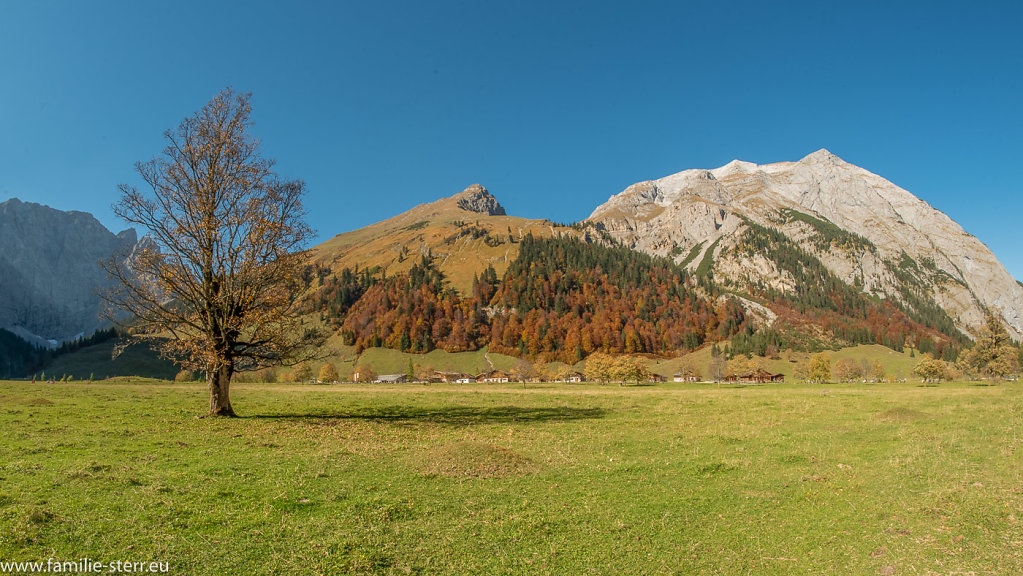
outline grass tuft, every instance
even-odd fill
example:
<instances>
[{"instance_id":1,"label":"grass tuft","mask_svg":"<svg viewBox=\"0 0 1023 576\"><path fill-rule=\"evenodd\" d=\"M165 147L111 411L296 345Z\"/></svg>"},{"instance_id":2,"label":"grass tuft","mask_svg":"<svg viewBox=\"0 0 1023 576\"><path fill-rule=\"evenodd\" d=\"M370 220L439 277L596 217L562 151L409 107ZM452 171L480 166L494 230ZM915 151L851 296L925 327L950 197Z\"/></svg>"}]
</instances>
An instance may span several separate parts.
<instances>
[{"instance_id":1,"label":"grass tuft","mask_svg":"<svg viewBox=\"0 0 1023 576\"><path fill-rule=\"evenodd\" d=\"M457 442L436 447L421 455L415 457L422 460L418 467L419 471L427 476L442 476L448 478L474 478L478 479L520 477L537 470L538 466L529 458L509 449L494 445L476 442Z\"/></svg>"},{"instance_id":2,"label":"grass tuft","mask_svg":"<svg viewBox=\"0 0 1023 576\"><path fill-rule=\"evenodd\" d=\"M882 420L893 422L908 422L920 420L929 419L929 415L921 411L903 407L898 407L886 411L878 417Z\"/></svg>"}]
</instances>

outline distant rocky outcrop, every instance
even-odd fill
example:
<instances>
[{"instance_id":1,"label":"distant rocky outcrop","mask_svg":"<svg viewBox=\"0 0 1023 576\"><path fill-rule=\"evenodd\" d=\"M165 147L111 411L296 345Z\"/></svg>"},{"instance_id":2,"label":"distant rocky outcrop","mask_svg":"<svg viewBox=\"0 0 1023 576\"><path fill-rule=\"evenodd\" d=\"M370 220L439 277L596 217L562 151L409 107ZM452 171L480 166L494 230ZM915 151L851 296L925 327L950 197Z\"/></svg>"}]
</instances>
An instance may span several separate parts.
<instances>
[{"instance_id":1,"label":"distant rocky outcrop","mask_svg":"<svg viewBox=\"0 0 1023 576\"><path fill-rule=\"evenodd\" d=\"M89 334L102 325L100 292L109 282L99 262L119 253L128 254L138 241L135 231L130 229L114 235L90 214L73 211L62 211L38 204L12 199L0 204L0 326L36 344L65 341Z\"/></svg>"},{"instance_id":2,"label":"distant rocky outcrop","mask_svg":"<svg viewBox=\"0 0 1023 576\"><path fill-rule=\"evenodd\" d=\"M822 149L798 161L760 165L736 160L720 168L688 170L656 180L634 184L596 209L588 219L628 246L649 253L673 257L692 271L711 270L715 279L741 287L755 285L783 291L801 290L779 263L771 260L764 251L744 243L752 226L766 227L782 233L791 243L810 252L838 278L868 294L895 300L918 317L935 317L937 306L967 335L983 324L985 308L998 314L1016 340L1023 336L1023 287L1011 277L988 248L949 217L907 191Z\"/></svg>"},{"instance_id":3,"label":"distant rocky outcrop","mask_svg":"<svg viewBox=\"0 0 1023 576\"><path fill-rule=\"evenodd\" d=\"M486 188L479 184L473 184L456 196L458 207L466 211L493 216L501 216L506 215L505 209L500 205L496 199Z\"/></svg>"}]
</instances>

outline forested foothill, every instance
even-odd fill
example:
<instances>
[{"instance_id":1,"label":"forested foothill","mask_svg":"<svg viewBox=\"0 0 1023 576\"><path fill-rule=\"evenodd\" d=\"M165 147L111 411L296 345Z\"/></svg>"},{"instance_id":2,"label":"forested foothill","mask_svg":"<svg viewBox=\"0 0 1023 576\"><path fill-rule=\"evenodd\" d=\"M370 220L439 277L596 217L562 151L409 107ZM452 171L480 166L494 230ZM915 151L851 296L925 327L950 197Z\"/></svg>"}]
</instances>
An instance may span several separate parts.
<instances>
[{"instance_id":1,"label":"forested foothill","mask_svg":"<svg viewBox=\"0 0 1023 576\"><path fill-rule=\"evenodd\" d=\"M518 256L500 277L491 266L474 277L471 294L454 291L429 254L424 254L408 273L389 275L381 268L310 269L306 277L317 276L319 288L309 300L308 312L317 313L357 352L376 346L423 354L435 349L457 352L483 349L544 362L576 363L594 353L675 356L727 339L727 355L766 356L787 349L812 352L860 344L880 344L901 352L908 347L953 362L967 339L942 315L930 316L913 307L871 297L838 279L814 257L777 231L750 223L741 250L764 253L795 280L797 290L786 292L755 283L740 291L715 281L712 274L692 275L671 260L642 253L606 241L588 242L572 237L535 238L529 234L520 241ZM778 316L771 324L748 312L743 300L761 302Z\"/></svg>"}]
</instances>

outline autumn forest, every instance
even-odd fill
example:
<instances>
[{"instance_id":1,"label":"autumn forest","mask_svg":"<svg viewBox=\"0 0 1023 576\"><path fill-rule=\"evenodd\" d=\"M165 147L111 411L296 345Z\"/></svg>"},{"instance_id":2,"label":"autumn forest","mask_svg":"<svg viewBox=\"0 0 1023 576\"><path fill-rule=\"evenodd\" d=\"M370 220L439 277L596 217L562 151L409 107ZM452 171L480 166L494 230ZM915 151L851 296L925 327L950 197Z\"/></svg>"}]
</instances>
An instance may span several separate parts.
<instances>
[{"instance_id":1,"label":"autumn forest","mask_svg":"<svg viewBox=\"0 0 1023 576\"><path fill-rule=\"evenodd\" d=\"M952 360L962 335L945 333L912 319L890 302L872 300L841 282L797 248L755 230L749 249L788 250L793 269L808 275L799 294L783 294L753 287L742 293L726 289L707 277L694 277L668 259L642 254L620 246L585 242L570 237L522 238L518 256L500 278L491 266L473 280L472 294L460 294L450 287L428 253L406 274L388 276L381 268L331 270L320 267L310 273L319 277L320 288L309 302L309 311L315 311L358 351L377 346L422 354L437 348L452 352L482 349L544 361L578 362L595 352L670 356L698 348L705 343L731 339L730 354L767 355L784 349L809 350L863 343L876 343L899 349L909 342ZM778 317L770 326L746 313L742 298L766 304Z\"/></svg>"}]
</instances>

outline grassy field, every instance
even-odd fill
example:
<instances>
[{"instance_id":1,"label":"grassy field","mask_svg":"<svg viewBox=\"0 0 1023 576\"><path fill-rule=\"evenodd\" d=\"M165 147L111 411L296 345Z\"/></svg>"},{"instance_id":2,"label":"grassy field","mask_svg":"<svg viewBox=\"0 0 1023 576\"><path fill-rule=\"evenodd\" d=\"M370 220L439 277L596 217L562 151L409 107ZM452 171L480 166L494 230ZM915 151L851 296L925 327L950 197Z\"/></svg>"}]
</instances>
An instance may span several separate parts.
<instances>
[{"instance_id":1,"label":"grassy field","mask_svg":"<svg viewBox=\"0 0 1023 576\"><path fill-rule=\"evenodd\" d=\"M911 384L729 387L672 384L623 388L588 385L342 386L236 385L232 397L242 419L196 420L207 399L200 385L123 382L52 385L0 382L0 560L79 559L169 562L172 574L1023 574L1023 386L951 384L922 388Z\"/></svg>"}]
</instances>

